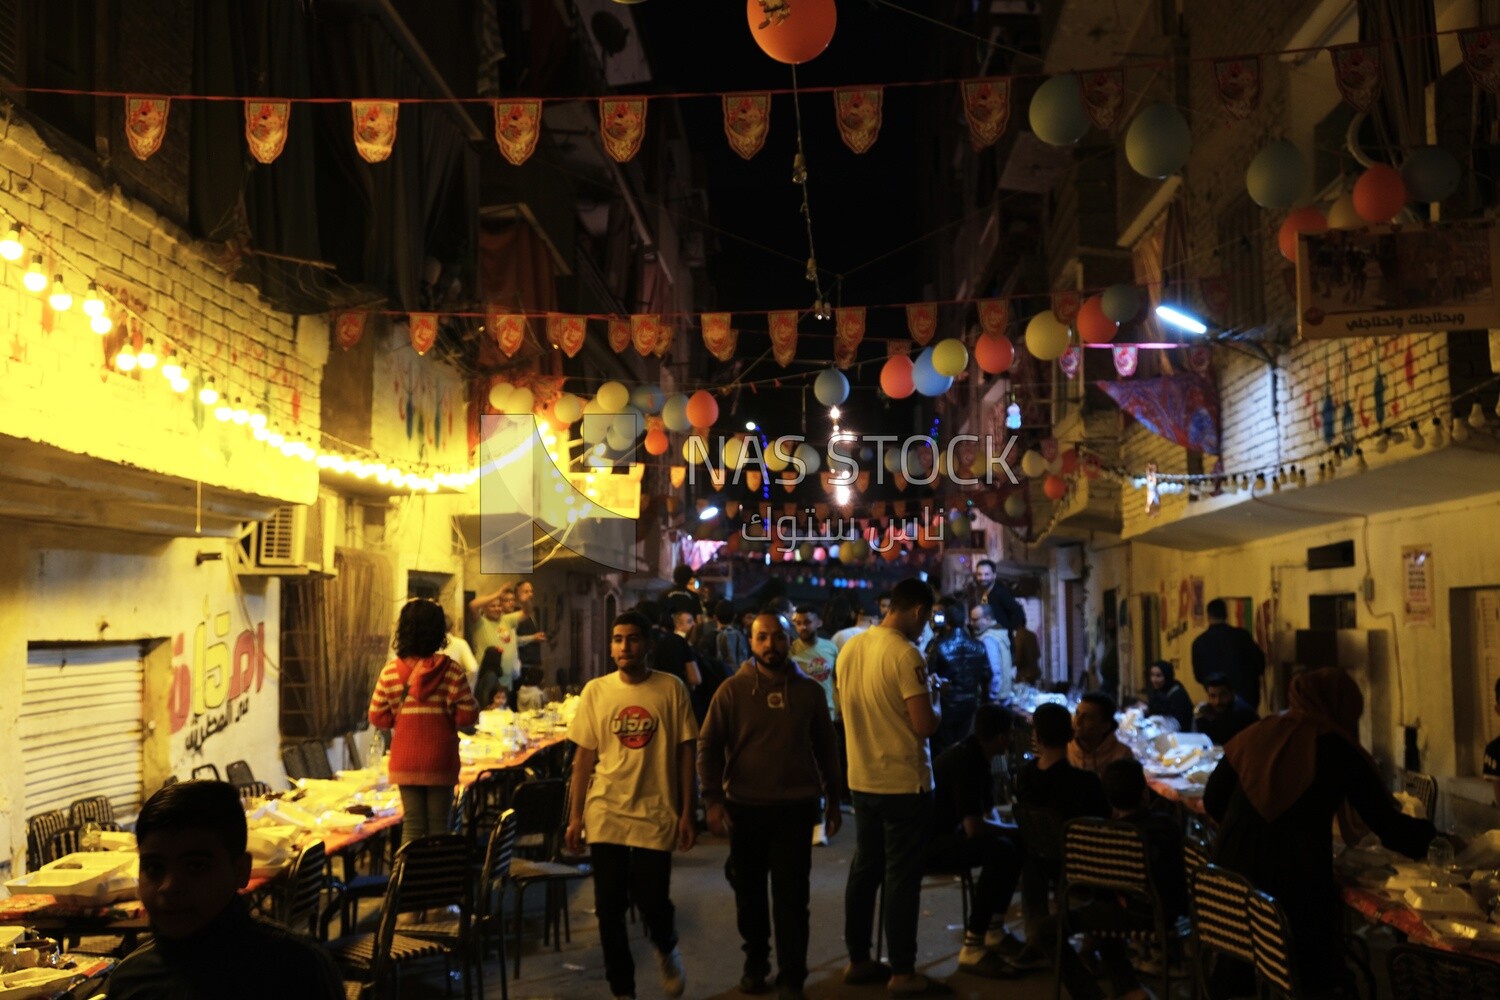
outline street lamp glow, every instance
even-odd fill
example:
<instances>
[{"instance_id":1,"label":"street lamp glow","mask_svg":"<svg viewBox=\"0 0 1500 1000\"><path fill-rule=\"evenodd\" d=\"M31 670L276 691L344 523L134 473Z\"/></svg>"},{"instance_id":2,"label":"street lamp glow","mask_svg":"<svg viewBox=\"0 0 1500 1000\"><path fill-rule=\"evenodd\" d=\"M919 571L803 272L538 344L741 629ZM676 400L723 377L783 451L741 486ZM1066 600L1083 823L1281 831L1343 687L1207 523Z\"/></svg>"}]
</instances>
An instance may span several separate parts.
<instances>
[{"instance_id":1,"label":"street lamp glow","mask_svg":"<svg viewBox=\"0 0 1500 1000\"><path fill-rule=\"evenodd\" d=\"M749 432L753 432L757 430L757 424L753 421L747 421L745 425L745 429Z\"/></svg>"},{"instance_id":2,"label":"street lamp glow","mask_svg":"<svg viewBox=\"0 0 1500 1000\"><path fill-rule=\"evenodd\" d=\"M1171 326L1184 332L1195 335L1202 335L1208 332L1208 326L1197 317L1173 306L1165 304L1161 304L1155 307L1155 313L1158 319Z\"/></svg>"},{"instance_id":3,"label":"street lamp glow","mask_svg":"<svg viewBox=\"0 0 1500 1000\"><path fill-rule=\"evenodd\" d=\"M714 505L709 505L702 509L698 515L700 521L707 521L717 516L720 512L718 507Z\"/></svg>"}]
</instances>

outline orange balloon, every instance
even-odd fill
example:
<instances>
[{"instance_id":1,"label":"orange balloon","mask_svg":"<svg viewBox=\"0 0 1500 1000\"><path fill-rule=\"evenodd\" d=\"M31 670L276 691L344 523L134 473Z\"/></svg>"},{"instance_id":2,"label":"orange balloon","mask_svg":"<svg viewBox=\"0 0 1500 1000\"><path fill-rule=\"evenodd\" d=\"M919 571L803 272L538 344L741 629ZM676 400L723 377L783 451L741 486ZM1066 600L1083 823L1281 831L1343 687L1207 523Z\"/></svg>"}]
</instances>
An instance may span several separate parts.
<instances>
[{"instance_id":1,"label":"orange balloon","mask_svg":"<svg viewBox=\"0 0 1500 1000\"><path fill-rule=\"evenodd\" d=\"M659 456L666 453L670 446L670 442L667 434L659 428L654 428L645 434L644 447L648 454L655 456Z\"/></svg>"},{"instance_id":2,"label":"orange balloon","mask_svg":"<svg viewBox=\"0 0 1500 1000\"><path fill-rule=\"evenodd\" d=\"M913 378L914 365L910 358L903 355L892 355L882 367L880 375L881 389L892 399L901 399L909 397L915 390Z\"/></svg>"},{"instance_id":3,"label":"orange balloon","mask_svg":"<svg viewBox=\"0 0 1500 1000\"><path fill-rule=\"evenodd\" d=\"M1398 214L1408 200L1405 182L1400 171L1388 165L1376 164L1368 168L1355 183L1352 194L1353 203L1356 213L1367 222L1378 224L1388 222Z\"/></svg>"},{"instance_id":4,"label":"orange balloon","mask_svg":"<svg viewBox=\"0 0 1500 1000\"><path fill-rule=\"evenodd\" d=\"M1009 338L1003 335L984 334L979 337L975 344L974 357L983 371L990 374L998 374L1007 371L1014 360L1014 347Z\"/></svg>"},{"instance_id":5,"label":"orange balloon","mask_svg":"<svg viewBox=\"0 0 1500 1000\"><path fill-rule=\"evenodd\" d=\"M790 64L799 64L809 61L823 52L831 41L836 25L837 18L834 0L796 0L785 17L779 21L767 16L759 0L747 0L747 19L752 38L765 53L777 61Z\"/></svg>"},{"instance_id":6,"label":"orange balloon","mask_svg":"<svg viewBox=\"0 0 1500 1000\"><path fill-rule=\"evenodd\" d=\"M900 555L902 550L902 546L887 539L887 543L888 547L881 552L882 557L885 561L890 562L896 560Z\"/></svg>"},{"instance_id":7,"label":"orange balloon","mask_svg":"<svg viewBox=\"0 0 1500 1000\"><path fill-rule=\"evenodd\" d=\"M1282 224L1278 233L1278 248L1285 259L1295 263L1297 254L1297 236L1303 233L1314 234L1326 232L1328 228L1326 216L1315 206L1307 206L1290 212Z\"/></svg>"},{"instance_id":8,"label":"orange balloon","mask_svg":"<svg viewBox=\"0 0 1500 1000\"><path fill-rule=\"evenodd\" d=\"M691 424L695 427L707 428L712 426L719 417L719 406L711 394L706 390L700 389L691 396L686 407L686 413Z\"/></svg>"},{"instance_id":9,"label":"orange balloon","mask_svg":"<svg viewBox=\"0 0 1500 1000\"><path fill-rule=\"evenodd\" d=\"M1044 492L1048 498L1054 501L1058 501L1065 495L1067 488L1067 482L1061 475L1051 474L1045 478L1043 485Z\"/></svg>"},{"instance_id":10,"label":"orange balloon","mask_svg":"<svg viewBox=\"0 0 1500 1000\"><path fill-rule=\"evenodd\" d=\"M1108 343L1114 339L1118 330L1118 324L1103 312L1103 296L1098 293L1085 300L1080 307L1076 322L1076 326L1080 339L1086 343L1099 344Z\"/></svg>"}]
</instances>

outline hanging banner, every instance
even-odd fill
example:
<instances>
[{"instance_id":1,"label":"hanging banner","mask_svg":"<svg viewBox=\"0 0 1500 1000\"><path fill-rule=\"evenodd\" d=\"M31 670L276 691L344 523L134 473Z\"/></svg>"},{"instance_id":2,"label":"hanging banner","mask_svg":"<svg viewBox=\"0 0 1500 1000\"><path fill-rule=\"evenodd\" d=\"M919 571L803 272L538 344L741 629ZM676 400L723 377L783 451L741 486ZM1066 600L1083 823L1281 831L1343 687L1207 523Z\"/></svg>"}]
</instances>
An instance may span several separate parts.
<instances>
[{"instance_id":1,"label":"hanging banner","mask_svg":"<svg viewBox=\"0 0 1500 1000\"><path fill-rule=\"evenodd\" d=\"M1051 304L1052 310L1058 319L1066 325L1072 326L1076 320L1082 303L1081 293L1074 291L1053 291L1051 298Z\"/></svg>"},{"instance_id":2,"label":"hanging banner","mask_svg":"<svg viewBox=\"0 0 1500 1000\"><path fill-rule=\"evenodd\" d=\"M399 108L399 103L387 101L352 101L352 107L354 140L359 155L366 161L372 163L382 162L389 157L396 137Z\"/></svg>"},{"instance_id":3,"label":"hanging banner","mask_svg":"<svg viewBox=\"0 0 1500 1000\"><path fill-rule=\"evenodd\" d=\"M937 306L932 303L906 305L906 313L909 333L913 340L921 346L926 346L935 334L937 315Z\"/></svg>"},{"instance_id":4,"label":"hanging banner","mask_svg":"<svg viewBox=\"0 0 1500 1000\"><path fill-rule=\"evenodd\" d=\"M1124 83L1124 71L1116 69L1090 71L1080 75L1083 100L1086 112L1093 125L1102 130L1110 130L1118 120L1123 105Z\"/></svg>"},{"instance_id":5,"label":"hanging banner","mask_svg":"<svg viewBox=\"0 0 1500 1000\"><path fill-rule=\"evenodd\" d=\"M535 150L539 137L542 113L540 100L521 100L517 101L497 101L493 102L494 124L494 135L499 149L503 156L510 164L519 166L525 163Z\"/></svg>"},{"instance_id":6,"label":"hanging banner","mask_svg":"<svg viewBox=\"0 0 1500 1000\"><path fill-rule=\"evenodd\" d=\"M1190 450L1213 456L1220 455L1220 411L1217 387L1212 378L1188 373L1128 382L1102 381L1096 384L1113 399L1123 411L1136 419L1150 432Z\"/></svg>"},{"instance_id":7,"label":"hanging banner","mask_svg":"<svg viewBox=\"0 0 1500 1000\"><path fill-rule=\"evenodd\" d=\"M647 110L646 98L600 98L600 121L601 137L607 152L615 161L623 163L633 158L639 150L644 134Z\"/></svg>"},{"instance_id":8,"label":"hanging banner","mask_svg":"<svg viewBox=\"0 0 1500 1000\"><path fill-rule=\"evenodd\" d=\"M795 356L798 330L797 325L798 315L796 311L770 312L768 316L769 333L772 344L774 358L781 367L787 367Z\"/></svg>"},{"instance_id":9,"label":"hanging banner","mask_svg":"<svg viewBox=\"0 0 1500 1000\"><path fill-rule=\"evenodd\" d=\"M737 342L737 331L732 328L732 317L730 313L703 313L701 317L702 329L705 346L711 355L721 361L728 361L733 357Z\"/></svg>"},{"instance_id":10,"label":"hanging banner","mask_svg":"<svg viewBox=\"0 0 1500 1000\"><path fill-rule=\"evenodd\" d=\"M1433 624L1435 607L1432 550L1430 545L1402 547L1402 558L1403 623L1408 625L1429 626Z\"/></svg>"},{"instance_id":11,"label":"hanging banner","mask_svg":"<svg viewBox=\"0 0 1500 1000\"><path fill-rule=\"evenodd\" d=\"M409 335L411 345L418 355L424 355L434 345L438 329L438 315L433 313L411 313L409 317Z\"/></svg>"},{"instance_id":12,"label":"hanging banner","mask_svg":"<svg viewBox=\"0 0 1500 1000\"><path fill-rule=\"evenodd\" d=\"M1114 364L1117 374L1121 377L1127 378L1133 375L1137 369L1139 348L1134 345L1113 345L1112 350Z\"/></svg>"},{"instance_id":13,"label":"hanging banner","mask_svg":"<svg viewBox=\"0 0 1500 1000\"><path fill-rule=\"evenodd\" d=\"M674 328L666 323L659 323L657 341L653 352L656 357L663 357L672 345L674 335Z\"/></svg>"},{"instance_id":14,"label":"hanging banner","mask_svg":"<svg viewBox=\"0 0 1500 1000\"><path fill-rule=\"evenodd\" d=\"M1006 130L1010 113L1010 79L1001 77L964 81L962 85L963 103L973 146L976 150L986 148L994 144Z\"/></svg>"},{"instance_id":15,"label":"hanging banner","mask_svg":"<svg viewBox=\"0 0 1500 1000\"><path fill-rule=\"evenodd\" d=\"M1186 348L1185 354L1186 366L1191 372L1201 375L1208 375L1212 365L1212 353L1206 345L1200 344L1195 344Z\"/></svg>"},{"instance_id":16,"label":"hanging banner","mask_svg":"<svg viewBox=\"0 0 1500 1000\"><path fill-rule=\"evenodd\" d=\"M490 310L487 315L486 324L501 351L508 357L513 357L523 344L527 330L527 319L525 315Z\"/></svg>"},{"instance_id":17,"label":"hanging banner","mask_svg":"<svg viewBox=\"0 0 1500 1000\"><path fill-rule=\"evenodd\" d=\"M1221 100L1231 117L1241 120L1249 118L1258 105L1261 89L1262 64L1259 56L1214 59L1213 67L1216 85Z\"/></svg>"},{"instance_id":18,"label":"hanging banner","mask_svg":"<svg viewBox=\"0 0 1500 1000\"><path fill-rule=\"evenodd\" d=\"M845 144L854 154L862 154L869 150L877 138L882 121L883 89L878 87L870 88L838 88L833 92L838 129Z\"/></svg>"},{"instance_id":19,"label":"hanging banner","mask_svg":"<svg viewBox=\"0 0 1500 1000\"><path fill-rule=\"evenodd\" d=\"M170 98L126 96L125 101L125 130L130 149L138 159L146 160L159 149L164 137L170 110Z\"/></svg>"},{"instance_id":20,"label":"hanging banner","mask_svg":"<svg viewBox=\"0 0 1500 1000\"><path fill-rule=\"evenodd\" d=\"M1081 369L1082 359L1082 349L1077 345L1070 345L1059 358L1059 365L1065 375L1069 379L1075 378Z\"/></svg>"},{"instance_id":21,"label":"hanging banner","mask_svg":"<svg viewBox=\"0 0 1500 1000\"><path fill-rule=\"evenodd\" d=\"M269 164L274 162L283 150L287 136L291 104L286 101L267 101L245 100L244 105L245 137L252 156L258 163Z\"/></svg>"},{"instance_id":22,"label":"hanging banner","mask_svg":"<svg viewBox=\"0 0 1500 1000\"><path fill-rule=\"evenodd\" d=\"M978 317L983 331L986 335L1004 336L1007 330L1009 313L1008 300L1004 299L988 299L977 302Z\"/></svg>"},{"instance_id":23,"label":"hanging banner","mask_svg":"<svg viewBox=\"0 0 1500 1000\"><path fill-rule=\"evenodd\" d=\"M661 333L660 316L656 314L633 314L630 318L631 341L640 355L647 356L655 353Z\"/></svg>"},{"instance_id":24,"label":"hanging banner","mask_svg":"<svg viewBox=\"0 0 1500 1000\"><path fill-rule=\"evenodd\" d=\"M609 345L615 353L622 353L631 342L631 320L622 318L612 318L608 321L607 336Z\"/></svg>"},{"instance_id":25,"label":"hanging banner","mask_svg":"<svg viewBox=\"0 0 1500 1000\"><path fill-rule=\"evenodd\" d=\"M762 149L768 134L771 99L770 93L735 93L723 95L724 130L731 149L747 161Z\"/></svg>"},{"instance_id":26,"label":"hanging banner","mask_svg":"<svg viewBox=\"0 0 1500 1000\"><path fill-rule=\"evenodd\" d=\"M362 310L348 310L338 314L335 321L335 330L336 342L341 349L346 351L358 344L364 334L369 314Z\"/></svg>"},{"instance_id":27,"label":"hanging banner","mask_svg":"<svg viewBox=\"0 0 1500 1000\"><path fill-rule=\"evenodd\" d=\"M1358 43L1330 47L1329 51L1333 62L1336 85L1341 95L1356 111L1367 113L1378 98L1381 88L1381 58L1378 44L1365 44Z\"/></svg>"},{"instance_id":28,"label":"hanging banner","mask_svg":"<svg viewBox=\"0 0 1500 1000\"><path fill-rule=\"evenodd\" d=\"M866 330L866 310L863 306L862 307L836 308L835 313L835 343L846 345L853 348L863 341Z\"/></svg>"},{"instance_id":29,"label":"hanging banner","mask_svg":"<svg viewBox=\"0 0 1500 1000\"><path fill-rule=\"evenodd\" d=\"M1299 237L1296 271L1299 332L1302 339L1375 336L1467 329L1500 329L1500 230L1493 219L1468 219L1449 222L1370 227L1352 231L1331 230L1322 234L1304 234Z\"/></svg>"},{"instance_id":30,"label":"hanging banner","mask_svg":"<svg viewBox=\"0 0 1500 1000\"><path fill-rule=\"evenodd\" d=\"M561 314L549 314L546 321L547 336L550 343L561 350L570 358L576 356L583 343L586 330L586 317L582 316Z\"/></svg>"},{"instance_id":31,"label":"hanging banner","mask_svg":"<svg viewBox=\"0 0 1500 1000\"><path fill-rule=\"evenodd\" d=\"M1458 32L1465 65L1475 84L1492 94L1500 95L1500 37L1494 27L1484 27Z\"/></svg>"}]
</instances>

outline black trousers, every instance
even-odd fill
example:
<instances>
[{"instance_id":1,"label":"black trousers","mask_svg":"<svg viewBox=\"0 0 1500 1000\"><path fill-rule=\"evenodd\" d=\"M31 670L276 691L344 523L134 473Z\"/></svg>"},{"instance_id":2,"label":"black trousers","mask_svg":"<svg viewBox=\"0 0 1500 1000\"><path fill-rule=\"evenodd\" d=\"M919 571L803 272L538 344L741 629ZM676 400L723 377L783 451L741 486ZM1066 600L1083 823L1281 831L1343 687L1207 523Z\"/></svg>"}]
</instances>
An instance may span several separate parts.
<instances>
[{"instance_id":1,"label":"black trousers","mask_svg":"<svg viewBox=\"0 0 1500 1000\"><path fill-rule=\"evenodd\" d=\"M670 952L676 945L675 910L670 900L671 853L667 852L607 843L595 843L590 846L597 917L607 979L615 996L632 996L636 993L633 961L626 922L627 907L633 902L645 923L651 941L659 952Z\"/></svg>"},{"instance_id":2,"label":"black trousers","mask_svg":"<svg viewBox=\"0 0 1500 1000\"><path fill-rule=\"evenodd\" d=\"M777 985L800 987L807 977L807 955L809 935L809 885L813 831L821 812L817 799L771 805L756 806L726 803L732 826L730 838L731 860L729 871L735 894L738 928L744 945L746 973L769 974L771 943L773 921L778 968ZM768 875L770 884L770 904L767 891Z\"/></svg>"},{"instance_id":3,"label":"black trousers","mask_svg":"<svg viewBox=\"0 0 1500 1000\"><path fill-rule=\"evenodd\" d=\"M985 933L994 917L1004 917L1020 881L1025 855L1019 839L1008 834L994 837L970 838L959 833L936 837L928 845L927 864L930 869L957 864L980 868L974 887L966 931L981 935Z\"/></svg>"}]
</instances>

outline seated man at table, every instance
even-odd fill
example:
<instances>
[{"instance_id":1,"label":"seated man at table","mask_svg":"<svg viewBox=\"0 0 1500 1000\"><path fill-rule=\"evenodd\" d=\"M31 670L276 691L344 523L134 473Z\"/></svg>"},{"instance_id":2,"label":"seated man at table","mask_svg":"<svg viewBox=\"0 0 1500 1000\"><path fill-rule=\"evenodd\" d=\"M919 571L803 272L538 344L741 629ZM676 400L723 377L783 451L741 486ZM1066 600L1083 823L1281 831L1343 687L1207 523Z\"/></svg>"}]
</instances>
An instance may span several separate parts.
<instances>
[{"instance_id":1,"label":"seated man at table","mask_svg":"<svg viewBox=\"0 0 1500 1000\"><path fill-rule=\"evenodd\" d=\"M1195 723L1195 730L1210 737L1215 746L1225 746L1232 738L1260 718L1255 710L1236 694L1228 678L1221 674L1212 674L1205 678L1207 701L1199 710Z\"/></svg>"},{"instance_id":2,"label":"seated man at table","mask_svg":"<svg viewBox=\"0 0 1500 1000\"><path fill-rule=\"evenodd\" d=\"M252 919L239 892L249 881L251 866L245 817L238 793L231 784L215 781L188 781L161 788L141 809L136 826L139 849L139 890L155 938L130 954L107 980L105 992L109 1000L190 1000L209 997L237 998L286 997L333 1000L344 997L340 974L329 957L313 942Z\"/></svg>"},{"instance_id":3,"label":"seated man at table","mask_svg":"<svg viewBox=\"0 0 1500 1000\"><path fill-rule=\"evenodd\" d=\"M1101 692L1092 691L1083 695L1075 712L1073 722L1075 735L1067 750L1068 761L1075 767L1101 775L1107 766L1117 760L1134 759L1131 750L1116 738L1117 723L1115 718L1116 706L1113 698Z\"/></svg>"}]
</instances>

